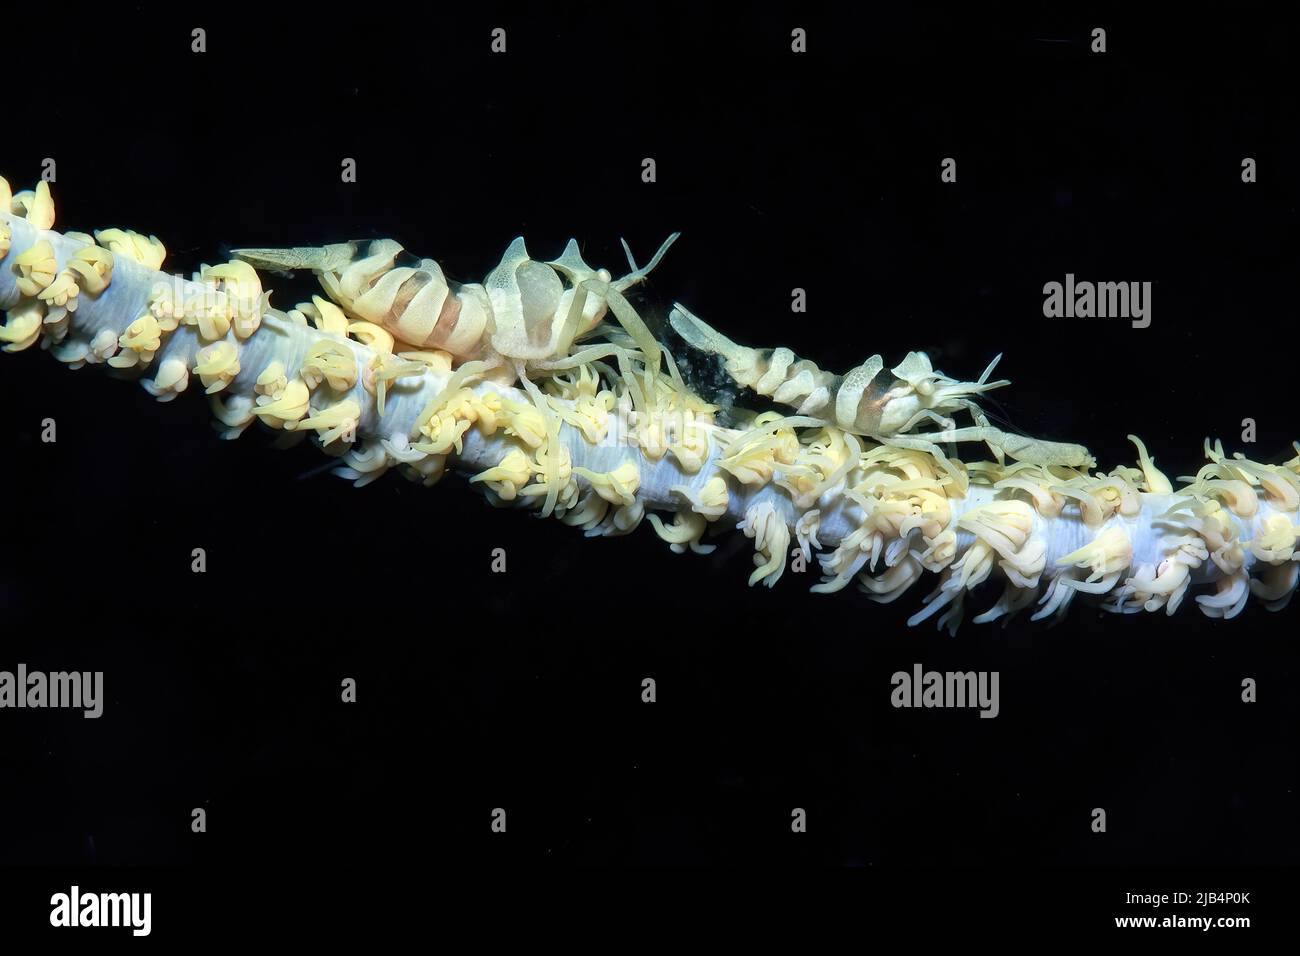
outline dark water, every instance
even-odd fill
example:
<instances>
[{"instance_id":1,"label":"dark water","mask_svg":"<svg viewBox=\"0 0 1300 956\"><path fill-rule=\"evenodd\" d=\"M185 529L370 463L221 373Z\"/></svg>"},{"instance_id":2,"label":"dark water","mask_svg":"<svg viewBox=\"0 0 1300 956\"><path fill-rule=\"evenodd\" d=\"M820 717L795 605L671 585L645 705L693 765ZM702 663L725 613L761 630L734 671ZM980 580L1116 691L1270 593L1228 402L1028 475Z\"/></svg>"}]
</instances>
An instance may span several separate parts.
<instances>
[{"instance_id":1,"label":"dark water","mask_svg":"<svg viewBox=\"0 0 1300 956\"><path fill-rule=\"evenodd\" d=\"M594 541L556 523L489 508L456 478L428 491L394 477L358 492L327 476L298 479L321 460L309 447L276 453L262 436L217 442L204 403L188 394L169 406L92 370L70 373L42 354L0 360L4 439L0 665L105 670L111 703L100 722L8 713L0 862L27 864L351 865L686 864L1098 866L1224 866L1298 863L1296 614L1250 607L1238 621L1210 622L1197 611L1119 618L1077 605L1063 625L964 626L957 636L904 626L927 587L880 607L851 592L817 597L791 574L774 589L747 589L748 543L704 557L672 555L650 532ZM742 342L787 346L834 369L922 348L948 373L971 378L1002 351L995 417L1014 430L1089 445L1103 467L1134 463L1125 435L1137 432L1170 476L1195 474L1207 434L1266 462L1292 457L1295 422L1296 118L1281 39L1260 28L1111 22L1106 55L1088 54L1088 19L949 18L658 9L619 15L593 4L547 13L408 14L396 33L365 22L328 34L302 19L245 31L212 18L206 55L188 52L189 21L170 13L70 34L70 63L146 48L162 81L3 143L1 171L20 189L54 156L60 228L128 226L164 239L171 268L193 269L230 249L392 236L462 280L480 279L519 233L541 259L576 235L591 263L621 266L620 236L644 259L671 230L684 232L639 299L659 319L676 299ZM892 709L889 676L918 662L935 669L1000 672L1001 716ZM1069 274L1095 281L1150 281L1153 320L1043 318L1043 285ZM791 23L808 26L810 53L788 53ZM77 95L72 72L53 80L61 110ZM282 308L311 286L270 280ZM505 22L509 52L492 57L487 32ZM189 833L194 806L208 807L213 834ZM508 808L508 838L489 833L491 808ZM337 703L343 676L360 682L357 706ZM494 547L510 554L505 582L488 568ZM809 833L790 834L791 807L808 810ZM191 548L208 549L207 575L189 573ZM808 290L808 314L790 315L791 288ZM341 157L357 159L358 183L340 183ZM44 417L58 421L57 445L39 443ZM1107 808L1108 833L1090 832L1092 808ZM1259 681L1259 703L1240 702L1245 677ZM957 183L940 183L942 158L957 159ZM1257 159L1258 183L1241 182L1242 157ZM645 676L657 680L658 703L639 701ZM656 159L657 183L640 181L643 158ZM971 600L970 617L997 598L992 589ZM1241 445L1244 418L1257 422L1257 442Z\"/></svg>"}]
</instances>

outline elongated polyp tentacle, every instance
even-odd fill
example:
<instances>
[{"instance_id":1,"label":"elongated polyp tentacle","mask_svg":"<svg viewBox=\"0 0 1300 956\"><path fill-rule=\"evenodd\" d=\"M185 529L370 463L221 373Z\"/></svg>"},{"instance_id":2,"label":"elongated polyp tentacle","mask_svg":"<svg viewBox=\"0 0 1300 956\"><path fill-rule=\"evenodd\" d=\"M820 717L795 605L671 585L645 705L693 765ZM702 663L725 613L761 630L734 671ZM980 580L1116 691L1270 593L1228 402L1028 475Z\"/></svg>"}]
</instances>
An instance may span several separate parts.
<instances>
[{"instance_id":1,"label":"elongated polyp tentacle","mask_svg":"<svg viewBox=\"0 0 1300 956\"><path fill-rule=\"evenodd\" d=\"M257 421L292 436L309 431L342 462L335 471L363 486L394 467L429 485L450 467L468 475L493 503L535 507L591 534L627 534L646 517L674 551L709 552L704 536L731 527L754 541L752 584L776 585L793 554L804 564L817 557L823 576L813 591L838 591L855 581L873 601L894 601L929 571L941 578L912 624L933 619L955 631L969 593L996 578L1001 594L975 621L1006 620L1037 603L1034 618L1059 618L1080 595L1113 611L1175 611L1195 587L1195 604L1211 617L1234 618L1254 596L1272 611L1286 606L1300 579L1300 454L1280 466L1253 461L1206 442L1207 465L1175 489L1137 438L1138 465L1099 474L1083 446L1024 438L989 427L973 398L1005 381L956 381L934 371L924 353L911 353L888 373L877 356L842 377L826 373L783 348L761 352L736 345L677 305L672 322L691 347L721 356L737 381L794 409L755 415L742 430L716 425L712 406L690 390L624 295L662 256L618 280L585 264L573 242L551 263L534 262L518 239L483 285L450 286L434 262L397 266L398 245L390 241L288 250L243 250L235 262L202 269L190 280L161 273L165 252L159 240L117 228L89 235L52 232L55 211L48 187L15 196L0 178L0 341L9 352L40 344L71 365L107 364L167 401L199 382L228 438ZM315 270L328 294L285 311L273 308L256 267ZM937 442L986 442L999 460L967 463L944 454ZM971 413L976 425L958 429L950 420L955 410Z\"/></svg>"}]
</instances>

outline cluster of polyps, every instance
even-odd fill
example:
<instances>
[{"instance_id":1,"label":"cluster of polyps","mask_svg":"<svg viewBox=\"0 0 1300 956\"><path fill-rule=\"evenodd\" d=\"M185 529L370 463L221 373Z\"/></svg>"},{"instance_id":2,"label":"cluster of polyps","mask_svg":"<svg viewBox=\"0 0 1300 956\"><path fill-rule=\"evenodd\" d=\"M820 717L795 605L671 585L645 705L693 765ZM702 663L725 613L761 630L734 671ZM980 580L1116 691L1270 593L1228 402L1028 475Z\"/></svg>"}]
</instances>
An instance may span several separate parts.
<instances>
[{"instance_id":1,"label":"cluster of polyps","mask_svg":"<svg viewBox=\"0 0 1300 956\"><path fill-rule=\"evenodd\" d=\"M733 413L738 427L723 427L622 295L652 269L664 251L620 279L586 265L573 242L555 262L534 262L519 239L482 284L452 285L435 262L398 265L399 246L390 241L290 250L245 250L237 260L181 278L159 273L166 252L156 239L118 228L87 234L53 232L54 205L47 186L14 195L0 179L0 340L10 352L39 344L70 365L105 364L169 401L197 377L230 438L258 420L290 439L313 433L327 451L344 457L338 472L364 485L393 468L429 485L453 465L498 504L527 505L592 534L626 534L646 519L675 552L707 552L706 536L735 528L755 543L751 584L776 585L792 556L822 564L816 591L839 591L854 582L875 601L893 601L929 571L939 582L911 623L932 619L955 629L968 594L986 582L1002 582L1002 596L975 621L1005 618L1038 602L1033 618L1060 617L1079 594L1098 596L1111 611L1175 610L1194 585L1213 586L1195 600L1210 617L1234 617L1254 594L1273 610L1283 606L1296 588L1300 455L1281 466L1259 463L1206 443L1208 464L1176 490L1137 441L1139 465L1097 474L1085 447L1009 434L990 426L974 400L1003 381L950 379L915 352L888 371L878 355L843 375L823 371L788 350L741 347L677 306L671 320L691 348L718 356L739 384L793 412ZM326 294L284 311L274 308L254 265L316 271ZM941 445L986 443L997 460L965 463ZM969 414L975 425L956 428L955 413Z\"/></svg>"}]
</instances>

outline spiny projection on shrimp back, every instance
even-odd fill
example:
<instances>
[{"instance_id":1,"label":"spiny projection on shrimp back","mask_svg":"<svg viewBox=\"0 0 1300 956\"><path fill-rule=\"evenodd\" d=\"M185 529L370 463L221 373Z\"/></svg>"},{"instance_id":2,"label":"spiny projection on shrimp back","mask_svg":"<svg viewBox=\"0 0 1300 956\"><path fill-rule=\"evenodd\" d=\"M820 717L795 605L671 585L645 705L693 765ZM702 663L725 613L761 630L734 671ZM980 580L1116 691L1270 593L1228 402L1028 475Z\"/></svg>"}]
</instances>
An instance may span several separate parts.
<instances>
[{"instance_id":1,"label":"spiny projection on shrimp back","mask_svg":"<svg viewBox=\"0 0 1300 956\"><path fill-rule=\"evenodd\" d=\"M1192 586L1210 586L1194 600L1210 617L1234 617L1254 594L1273 611L1285 605L1297 586L1300 454L1281 465L1258 463L1205 441L1206 465L1176 490L1135 436L1139 465L1101 473L1085 447L1011 434L991 426L976 399L1007 382L990 380L993 364L973 383L949 378L916 351L891 369L876 355L844 375L823 370L789 350L740 346L676 304L669 321L692 352L717 359L737 384L791 412L732 410L732 428L683 379L673 358L625 296L655 268L675 234L640 268L628 250L625 276L587 265L573 240L553 262L534 261L518 238L483 283L453 284L432 259L399 265L402 246L391 240L290 249L243 249L228 263L203 267L188 279L161 272L166 250L158 239L120 228L85 234L53 231L55 209L47 184L14 195L0 178L0 342L9 353L39 345L72 367L101 363L167 402L196 382L210 399L224 437L235 438L256 420L294 441L310 435L341 463L334 471L364 486L392 468L431 486L452 466L499 506L530 507L594 535L624 535L646 519L675 552L713 550L704 538L730 528L755 542L753 584L775 585L792 559L798 568L818 558L823 575L814 592L839 591L853 582L875 602L893 601L928 571L939 580L910 624L933 618L955 632L969 593L995 578L1003 591L975 621L1006 619L1036 604L1033 619L1060 618L1080 592L1117 612L1176 610ZM276 272L312 271L325 292L284 311L272 306L259 269ZM992 460L962 461L960 445L989 448Z\"/></svg>"}]
</instances>

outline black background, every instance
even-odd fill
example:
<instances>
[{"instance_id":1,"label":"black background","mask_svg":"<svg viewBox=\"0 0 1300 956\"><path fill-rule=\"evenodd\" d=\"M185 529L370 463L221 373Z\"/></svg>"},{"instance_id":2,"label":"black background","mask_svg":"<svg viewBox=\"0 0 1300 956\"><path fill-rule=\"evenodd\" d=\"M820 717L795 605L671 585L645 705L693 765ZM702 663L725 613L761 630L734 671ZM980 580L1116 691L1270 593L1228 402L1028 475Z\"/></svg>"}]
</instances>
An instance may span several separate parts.
<instances>
[{"instance_id":1,"label":"black background","mask_svg":"<svg viewBox=\"0 0 1300 956\"><path fill-rule=\"evenodd\" d=\"M852 592L818 597L791 573L774 590L746 588L750 542L738 539L709 557L675 556L645 528L627 538L588 539L556 522L490 508L456 477L429 491L392 476L359 492L323 472L315 449L273 450L264 434L219 442L204 402L189 394L167 406L95 370L68 371L35 350L0 360L1 666L106 671L106 716L5 712L0 863L48 865L196 865L195 871L511 867L520 864L657 864L1042 867L1295 865L1298 851L1295 609L1211 623L1188 602L1177 616L1114 617L1077 604L1063 625L963 626L957 637L905 624L927 587L881 607ZM1125 434L1138 432L1170 476L1195 473L1206 434L1238 450L1243 417L1259 422L1252 458L1290 458L1295 429L1296 110L1287 32L1261 18L1127 17L1105 10L1060 14L899 12L563 4L547 8L372 8L332 18L249 10L189 14L138 5L105 22L68 17L57 58L31 44L7 53L11 83L39 84L41 108L11 97L0 166L15 190L32 186L44 156L57 159L56 229L131 227L164 240L172 269L192 270L240 245L277 246L392 236L463 281L482 278L515 234L546 259L572 234L595 265L621 266L620 235L643 260L672 229L684 233L638 299L653 320L676 298L742 342L786 346L836 369L924 348L943 371L969 378L1004 351L995 415L1017 431L1088 444L1105 468L1134 461ZM1000 671L1002 715L892 709L889 676L913 665ZM1154 324L1042 318L1042 285L1069 272L1082 279L1152 281ZM311 281L270 279L280 308L308 297ZM1167 880L1095 871L1122 889L1178 889ZM809 30L809 54L789 53L791 27ZM1087 52L1091 27L1108 28L1108 53ZM508 54L489 54L489 30L507 28ZM789 315L794 286L808 289L809 314ZM1206 888L1233 889L1255 877L1231 871ZM508 834L489 832L491 808L508 809ZM359 703L338 702L343 677L359 681ZM208 29L208 53L189 52L192 26ZM207 548L208 573L190 573L191 548ZM1259 680L1259 703L1240 702L1242 678ZM507 548L509 573L489 573L494 547ZM209 833L189 832L195 806L208 809ZM808 809L808 833L789 832L794 806ZM340 183L341 158L357 159L358 183ZM939 162L957 158L958 183L940 183ZM1259 183L1240 182L1244 156L1258 160ZM1125 913L1110 893L1087 916ZM645 676L658 681L658 703L639 700ZM1089 830L1096 806L1108 810L1108 833ZM57 444L39 441L45 417L57 420ZM645 156L657 160L658 182L640 182Z\"/></svg>"}]
</instances>

